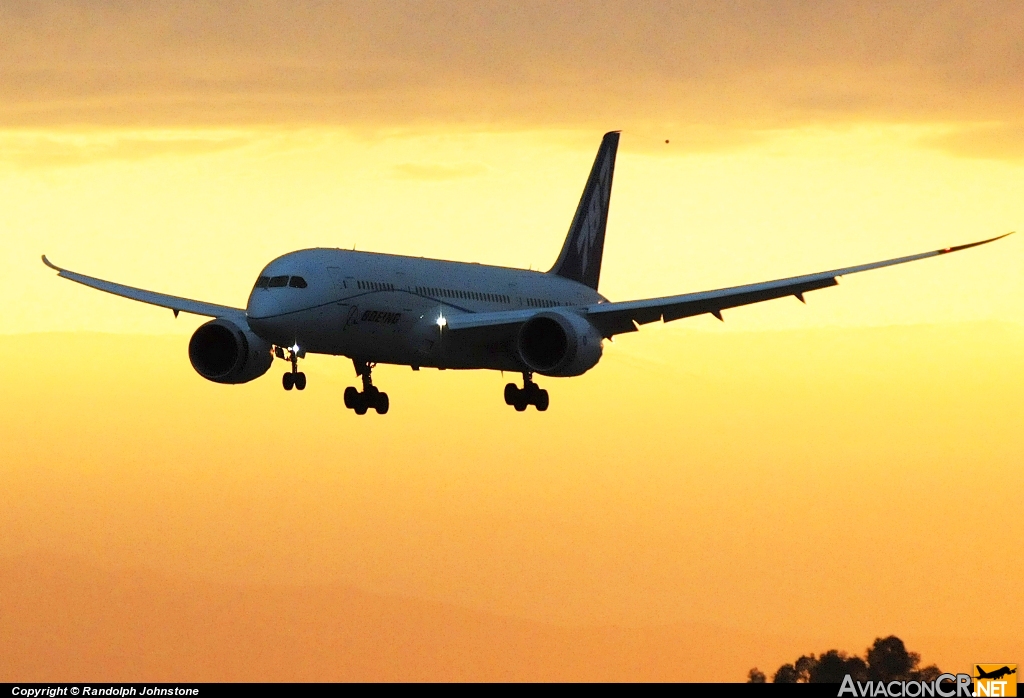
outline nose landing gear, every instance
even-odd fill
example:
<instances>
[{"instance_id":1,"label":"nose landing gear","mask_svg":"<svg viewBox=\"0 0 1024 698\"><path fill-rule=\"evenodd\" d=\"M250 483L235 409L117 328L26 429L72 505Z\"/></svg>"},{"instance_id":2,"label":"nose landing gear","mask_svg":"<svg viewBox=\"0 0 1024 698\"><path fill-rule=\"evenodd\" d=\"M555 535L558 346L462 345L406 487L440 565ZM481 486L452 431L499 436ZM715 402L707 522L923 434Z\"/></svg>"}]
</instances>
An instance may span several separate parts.
<instances>
[{"instance_id":1,"label":"nose landing gear","mask_svg":"<svg viewBox=\"0 0 1024 698\"><path fill-rule=\"evenodd\" d=\"M524 387L520 388L513 383L506 384L504 391L504 397L506 404L514 407L516 411L521 412L525 411L529 405L534 405L539 412L547 411L549 404L549 395L547 390L539 388L537 384L532 381L532 373L524 372Z\"/></svg>"},{"instance_id":2,"label":"nose landing gear","mask_svg":"<svg viewBox=\"0 0 1024 698\"><path fill-rule=\"evenodd\" d=\"M304 372L289 372L282 375L282 383L285 390L290 390L294 387L295 389L300 391L305 389L306 385L306 378Z\"/></svg>"},{"instance_id":3,"label":"nose landing gear","mask_svg":"<svg viewBox=\"0 0 1024 698\"><path fill-rule=\"evenodd\" d=\"M291 364L291 371L282 375L282 384L285 390L291 390L293 387L300 391L304 390L306 386L306 377L304 373L297 370L298 359L303 357L306 353L297 347L297 345L287 349L288 354L287 357ZM279 346L275 348L275 354L278 358L285 359L285 349Z\"/></svg>"},{"instance_id":4,"label":"nose landing gear","mask_svg":"<svg viewBox=\"0 0 1024 698\"><path fill-rule=\"evenodd\" d=\"M344 392L344 403L347 408L351 409L358 415L364 415L371 407L380 415L386 414L389 409L389 400L388 395L372 385L371 376L372 368L376 365L369 362L353 360L356 372L362 379L363 388L362 392L351 386L347 387Z\"/></svg>"}]
</instances>

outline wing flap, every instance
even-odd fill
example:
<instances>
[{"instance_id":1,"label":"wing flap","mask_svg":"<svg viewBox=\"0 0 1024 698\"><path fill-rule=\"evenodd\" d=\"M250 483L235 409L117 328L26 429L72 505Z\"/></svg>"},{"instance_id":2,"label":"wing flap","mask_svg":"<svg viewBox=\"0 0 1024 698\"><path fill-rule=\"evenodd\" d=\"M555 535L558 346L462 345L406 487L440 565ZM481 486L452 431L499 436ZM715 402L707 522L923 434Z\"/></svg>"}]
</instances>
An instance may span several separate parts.
<instances>
[{"instance_id":1,"label":"wing flap","mask_svg":"<svg viewBox=\"0 0 1024 698\"><path fill-rule=\"evenodd\" d=\"M839 281L834 277L827 278L799 284L789 284L724 295L710 298L705 300L671 305L664 310L662 319L666 322L707 313L715 313L725 309L791 296L801 297L805 293L837 285Z\"/></svg>"},{"instance_id":2,"label":"wing flap","mask_svg":"<svg viewBox=\"0 0 1024 698\"><path fill-rule=\"evenodd\" d=\"M163 294L116 283L81 274L58 267L50 262L44 254L41 259L45 265L58 272L58 276L107 293L173 310L175 314L182 312L203 316L231 319L245 323L246 315L244 310L236 308Z\"/></svg>"}]
</instances>

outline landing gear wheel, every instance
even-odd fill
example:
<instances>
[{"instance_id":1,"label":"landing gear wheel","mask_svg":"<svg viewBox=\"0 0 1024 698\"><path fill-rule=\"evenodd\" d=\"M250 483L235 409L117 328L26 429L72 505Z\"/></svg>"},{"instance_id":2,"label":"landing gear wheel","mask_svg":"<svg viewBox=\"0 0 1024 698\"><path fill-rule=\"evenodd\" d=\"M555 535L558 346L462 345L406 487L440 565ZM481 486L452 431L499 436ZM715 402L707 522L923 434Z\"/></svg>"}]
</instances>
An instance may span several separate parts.
<instances>
[{"instance_id":1,"label":"landing gear wheel","mask_svg":"<svg viewBox=\"0 0 1024 698\"><path fill-rule=\"evenodd\" d=\"M359 401L360 394L355 387L349 386L344 390L344 403L346 408L354 410Z\"/></svg>"},{"instance_id":2,"label":"landing gear wheel","mask_svg":"<svg viewBox=\"0 0 1024 698\"><path fill-rule=\"evenodd\" d=\"M538 411L543 412L547 410L549 405L549 395L547 390L543 389L539 389L533 397L533 403Z\"/></svg>"},{"instance_id":3,"label":"landing gear wheel","mask_svg":"<svg viewBox=\"0 0 1024 698\"><path fill-rule=\"evenodd\" d=\"M504 389L504 399L507 405L511 406L515 404L519 396L520 390L514 383L508 383Z\"/></svg>"},{"instance_id":4,"label":"landing gear wheel","mask_svg":"<svg viewBox=\"0 0 1024 698\"><path fill-rule=\"evenodd\" d=\"M360 393L352 409L358 415L366 415L369 406L366 394Z\"/></svg>"},{"instance_id":5,"label":"landing gear wheel","mask_svg":"<svg viewBox=\"0 0 1024 698\"><path fill-rule=\"evenodd\" d=\"M298 360L305 356L305 352L301 350L296 344L287 349L280 346L274 346L274 356L280 359L285 359L287 350L287 359L291 365L291 371L282 375L282 384L285 390L291 390L294 388L301 391L305 389L306 385L306 378L304 373L298 371Z\"/></svg>"},{"instance_id":6,"label":"landing gear wheel","mask_svg":"<svg viewBox=\"0 0 1024 698\"><path fill-rule=\"evenodd\" d=\"M507 405L513 406L517 412L524 412L529 405L534 405L538 411L543 412L548 409L550 401L548 392L533 382L531 372L523 372L524 384L522 388L513 383L508 383L504 389L504 398Z\"/></svg>"},{"instance_id":7,"label":"landing gear wheel","mask_svg":"<svg viewBox=\"0 0 1024 698\"><path fill-rule=\"evenodd\" d=\"M515 383L510 383L505 386L505 404L512 405L519 399L519 396L522 392Z\"/></svg>"},{"instance_id":8,"label":"landing gear wheel","mask_svg":"<svg viewBox=\"0 0 1024 698\"><path fill-rule=\"evenodd\" d=\"M344 402L346 407L353 410L357 415L364 415L371 407L380 415L388 413L390 405L388 395L372 385L370 374L375 364L365 361L353 360L357 375L362 379L363 390L359 391L354 387L347 387L344 392Z\"/></svg>"}]
</instances>

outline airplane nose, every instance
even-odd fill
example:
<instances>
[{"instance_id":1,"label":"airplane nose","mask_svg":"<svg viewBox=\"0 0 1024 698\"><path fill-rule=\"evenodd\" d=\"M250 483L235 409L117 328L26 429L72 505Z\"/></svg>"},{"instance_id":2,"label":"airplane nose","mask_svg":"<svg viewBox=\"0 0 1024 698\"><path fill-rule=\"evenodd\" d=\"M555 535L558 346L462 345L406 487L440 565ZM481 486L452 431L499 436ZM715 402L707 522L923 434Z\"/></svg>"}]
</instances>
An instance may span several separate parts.
<instances>
[{"instance_id":1,"label":"airplane nose","mask_svg":"<svg viewBox=\"0 0 1024 698\"><path fill-rule=\"evenodd\" d=\"M247 316L251 319L259 320L276 316L282 314L282 309L279 303L272 293L266 290L260 289L253 293L249 300L247 308Z\"/></svg>"}]
</instances>

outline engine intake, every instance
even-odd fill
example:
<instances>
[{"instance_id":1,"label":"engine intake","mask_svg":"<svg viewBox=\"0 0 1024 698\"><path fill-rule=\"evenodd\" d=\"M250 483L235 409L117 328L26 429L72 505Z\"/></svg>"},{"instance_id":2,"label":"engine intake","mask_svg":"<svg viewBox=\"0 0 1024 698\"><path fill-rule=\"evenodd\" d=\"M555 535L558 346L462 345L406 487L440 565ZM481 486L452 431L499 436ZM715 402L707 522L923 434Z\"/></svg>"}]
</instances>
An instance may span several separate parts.
<instances>
[{"instance_id":1,"label":"engine intake","mask_svg":"<svg viewBox=\"0 0 1024 698\"><path fill-rule=\"evenodd\" d=\"M516 339L516 349L519 359L529 370L549 376L579 376L597 364L602 354L601 335L584 317L572 312L547 311L536 315L523 324Z\"/></svg>"},{"instance_id":2,"label":"engine intake","mask_svg":"<svg viewBox=\"0 0 1024 698\"><path fill-rule=\"evenodd\" d=\"M190 339L188 351L191 364L198 374L213 382L227 384L245 383L261 376L268 371L273 361L270 344L260 338L247 328L243 329L226 319L215 319L199 327Z\"/></svg>"}]
</instances>

